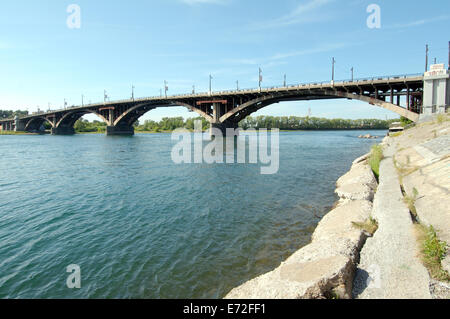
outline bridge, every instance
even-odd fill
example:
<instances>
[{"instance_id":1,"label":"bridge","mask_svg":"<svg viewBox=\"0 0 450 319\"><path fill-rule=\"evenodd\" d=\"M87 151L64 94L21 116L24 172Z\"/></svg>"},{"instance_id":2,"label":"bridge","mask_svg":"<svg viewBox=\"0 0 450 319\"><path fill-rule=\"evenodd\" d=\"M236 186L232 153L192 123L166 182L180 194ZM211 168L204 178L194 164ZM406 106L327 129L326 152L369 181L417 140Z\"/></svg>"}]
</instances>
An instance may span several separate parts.
<instances>
[{"instance_id":1,"label":"bridge","mask_svg":"<svg viewBox=\"0 0 450 319\"><path fill-rule=\"evenodd\" d=\"M134 135L133 124L144 114L158 107L185 107L191 111L197 113L211 123L211 127L215 127L225 132L227 128L236 128L241 120L253 113L269 105L285 101L317 100L324 99L347 99L363 101L368 103L394 112L415 122L419 120L419 114L442 111L442 104L445 113L449 104L449 70L444 70L443 65L437 74L424 74L385 76L351 80L301 84L276 87L225 91L131 99L83 105L30 115L18 118L0 120L0 129L7 131L41 132L45 121L51 125L51 133L55 135L70 135L75 133L74 126L75 122L86 114L95 114L107 124L106 135ZM436 104L435 93L437 88L444 91L444 101ZM439 85L443 79L445 85Z\"/></svg>"}]
</instances>

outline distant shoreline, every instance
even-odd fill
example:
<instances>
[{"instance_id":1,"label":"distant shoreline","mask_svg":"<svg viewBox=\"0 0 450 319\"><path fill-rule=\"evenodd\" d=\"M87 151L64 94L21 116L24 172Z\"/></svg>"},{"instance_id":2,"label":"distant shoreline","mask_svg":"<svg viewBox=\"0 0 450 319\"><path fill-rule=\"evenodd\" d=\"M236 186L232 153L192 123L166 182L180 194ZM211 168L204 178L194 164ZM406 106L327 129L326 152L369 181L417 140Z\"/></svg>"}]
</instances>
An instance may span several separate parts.
<instances>
[{"instance_id":1,"label":"distant shoreline","mask_svg":"<svg viewBox=\"0 0 450 319\"><path fill-rule=\"evenodd\" d=\"M341 129L304 129L300 130L294 129L291 130L285 129L280 130L280 132L300 132L323 131L369 131L367 130L374 131L386 131L389 129L379 129L373 128L375 129L369 128L365 129L357 128L343 128ZM27 132L5 131L0 131L0 135L50 135L50 132L39 133ZM135 131L135 134L170 134L174 131L163 131L159 132L153 131ZM75 132L75 134L105 134L105 132ZM256 129L248 129L245 131L259 131ZM195 132L192 130L187 130L191 132ZM206 129L203 133L208 132Z\"/></svg>"}]
</instances>

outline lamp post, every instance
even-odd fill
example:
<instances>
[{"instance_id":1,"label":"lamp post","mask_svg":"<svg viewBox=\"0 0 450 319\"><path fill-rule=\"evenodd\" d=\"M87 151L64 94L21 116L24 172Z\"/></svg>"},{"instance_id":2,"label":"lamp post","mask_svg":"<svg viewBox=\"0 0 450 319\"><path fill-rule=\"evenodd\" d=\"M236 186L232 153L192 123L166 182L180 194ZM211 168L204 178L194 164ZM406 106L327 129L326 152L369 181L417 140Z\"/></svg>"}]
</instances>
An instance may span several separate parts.
<instances>
[{"instance_id":1,"label":"lamp post","mask_svg":"<svg viewBox=\"0 0 450 319\"><path fill-rule=\"evenodd\" d=\"M164 84L165 98L167 98L168 84L166 80L165 79Z\"/></svg>"},{"instance_id":2,"label":"lamp post","mask_svg":"<svg viewBox=\"0 0 450 319\"><path fill-rule=\"evenodd\" d=\"M209 93L211 96L212 92L212 80L213 78L211 74L209 76Z\"/></svg>"},{"instance_id":3,"label":"lamp post","mask_svg":"<svg viewBox=\"0 0 450 319\"><path fill-rule=\"evenodd\" d=\"M353 82L354 78L354 69L352 66L351 71L351 82Z\"/></svg>"},{"instance_id":4,"label":"lamp post","mask_svg":"<svg viewBox=\"0 0 450 319\"><path fill-rule=\"evenodd\" d=\"M135 88L133 84L132 87L132 92L131 99L134 101L135 100L134 95L134 88Z\"/></svg>"},{"instance_id":5,"label":"lamp post","mask_svg":"<svg viewBox=\"0 0 450 319\"><path fill-rule=\"evenodd\" d=\"M262 71L260 67L259 69L259 88L261 91L261 84L263 79L262 75Z\"/></svg>"},{"instance_id":6,"label":"lamp post","mask_svg":"<svg viewBox=\"0 0 450 319\"><path fill-rule=\"evenodd\" d=\"M334 57L332 57L332 82L334 83L335 67L335 65L336 61Z\"/></svg>"}]
</instances>

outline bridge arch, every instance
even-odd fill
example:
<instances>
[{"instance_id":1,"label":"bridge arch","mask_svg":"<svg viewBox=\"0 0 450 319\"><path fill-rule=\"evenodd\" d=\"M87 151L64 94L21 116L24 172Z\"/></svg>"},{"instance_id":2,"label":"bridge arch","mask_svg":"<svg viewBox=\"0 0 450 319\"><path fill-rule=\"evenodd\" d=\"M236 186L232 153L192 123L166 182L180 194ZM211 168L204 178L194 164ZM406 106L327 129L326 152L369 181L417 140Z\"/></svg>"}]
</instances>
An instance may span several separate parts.
<instances>
[{"instance_id":1,"label":"bridge arch","mask_svg":"<svg viewBox=\"0 0 450 319\"><path fill-rule=\"evenodd\" d=\"M170 104L166 104L162 105L161 104L145 103L139 104L135 106L130 108L123 113L114 121L113 126L118 126L123 125L132 126L141 116L150 111L159 107L182 106L186 108L191 111L195 112L209 121L212 121L212 117L206 113L199 109L189 104L179 101L175 101Z\"/></svg>"},{"instance_id":2,"label":"bridge arch","mask_svg":"<svg viewBox=\"0 0 450 319\"><path fill-rule=\"evenodd\" d=\"M88 109L84 109L86 110L69 112L63 115L56 124L55 128L58 128L64 126L69 127L73 127L77 120L78 120L83 116L87 114L94 114L96 115L104 121L107 125L111 125L108 120L104 116L97 112L93 110Z\"/></svg>"},{"instance_id":3,"label":"bridge arch","mask_svg":"<svg viewBox=\"0 0 450 319\"><path fill-rule=\"evenodd\" d=\"M54 125L54 122L50 121L51 120L45 117L34 117L27 121L24 128L25 131L39 131L39 130L42 125L42 124L46 122L50 124L53 129Z\"/></svg>"},{"instance_id":4,"label":"bridge arch","mask_svg":"<svg viewBox=\"0 0 450 319\"><path fill-rule=\"evenodd\" d=\"M220 123L231 122L239 122L252 113L256 112L260 109L269 105L285 101L313 100L316 96L322 98L327 97L331 99L338 98L344 98L361 101L384 108L415 122L419 120L419 115L400 106L378 99L364 95L334 90L318 90L309 93L308 95L294 93L289 95L275 94L268 95L251 100L236 107L219 118Z\"/></svg>"}]
</instances>

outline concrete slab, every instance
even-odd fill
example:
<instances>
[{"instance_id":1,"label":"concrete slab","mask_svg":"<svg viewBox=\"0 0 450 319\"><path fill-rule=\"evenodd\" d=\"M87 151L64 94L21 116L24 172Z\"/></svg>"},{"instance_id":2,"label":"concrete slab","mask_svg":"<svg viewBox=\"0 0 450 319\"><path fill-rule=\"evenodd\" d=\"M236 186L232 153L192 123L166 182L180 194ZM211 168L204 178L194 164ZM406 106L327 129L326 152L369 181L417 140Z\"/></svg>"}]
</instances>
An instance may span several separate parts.
<instances>
[{"instance_id":1,"label":"concrete slab","mask_svg":"<svg viewBox=\"0 0 450 319\"><path fill-rule=\"evenodd\" d=\"M414 233L414 228L408 209L404 203L397 172L393 160L395 145L389 145L384 152L385 156L380 165L380 183L374 201L372 216L378 220L379 228L373 237L368 239L361 252L360 262L358 266L354 282L353 293L354 298L369 299L380 299L391 298L396 299L431 298L429 287L429 274L418 257L418 250L417 243Z\"/></svg>"}]
</instances>

